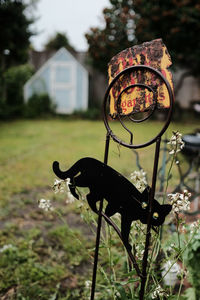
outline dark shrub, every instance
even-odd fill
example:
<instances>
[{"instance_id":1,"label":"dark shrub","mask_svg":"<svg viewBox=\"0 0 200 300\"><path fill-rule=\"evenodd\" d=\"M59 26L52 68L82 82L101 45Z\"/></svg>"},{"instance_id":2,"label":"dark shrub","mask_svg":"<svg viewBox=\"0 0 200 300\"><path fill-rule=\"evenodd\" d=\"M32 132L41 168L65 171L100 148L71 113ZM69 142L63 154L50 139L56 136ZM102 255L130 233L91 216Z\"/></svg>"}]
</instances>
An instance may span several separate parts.
<instances>
[{"instance_id":1,"label":"dark shrub","mask_svg":"<svg viewBox=\"0 0 200 300\"><path fill-rule=\"evenodd\" d=\"M29 65L22 65L18 66L12 67L7 70L6 71L3 76L3 80L4 82L2 88L3 90L0 101L0 116L3 120L4 119L23 116L24 102L23 91L23 87L26 81L30 78L33 73L32 67Z\"/></svg>"},{"instance_id":2,"label":"dark shrub","mask_svg":"<svg viewBox=\"0 0 200 300\"><path fill-rule=\"evenodd\" d=\"M28 101L25 106L25 117L32 118L42 117L52 115L55 111L55 105L53 104L51 99L48 94L33 94L28 100Z\"/></svg>"}]
</instances>

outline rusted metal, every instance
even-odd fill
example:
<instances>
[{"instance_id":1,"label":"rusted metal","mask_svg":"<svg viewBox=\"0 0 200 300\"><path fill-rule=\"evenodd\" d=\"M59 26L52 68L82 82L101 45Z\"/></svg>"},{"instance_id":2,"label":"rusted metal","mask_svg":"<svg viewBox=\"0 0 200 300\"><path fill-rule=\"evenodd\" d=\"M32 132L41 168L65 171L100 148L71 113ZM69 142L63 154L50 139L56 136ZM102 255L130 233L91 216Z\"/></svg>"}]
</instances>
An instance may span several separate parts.
<instances>
[{"instance_id":1,"label":"rusted metal","mask_svg":"<svg viewBox=\"0 0 200 300\"><path fill-rule=\"evenodd\" d=\"M112 81L108 87L106 92L105 94L103 106L103 113L104 123L108 133L109 133L113 140L123 146L134 149L138 149L141 148L146 147L156 142L157 138L163 135L163 134L166 130L168 127L170 122L173 109L174 97L174 96L173 92L169 83L162 73L155 69L151 67L142 65L137 65L139 66L133 66L126 69L120 72ZM109 117L107 114L107 104L110 100L110 92L112 88L117 81L119 79L125 74L129 74L129 76L132 72L139 71L137 70L143 71L148 70L148 71L153 73L163 81L167 89L169 95L170 107L169 106L166 122L165 122L163 127L159 133L153 138L147 142L142 144L129 144L123 141L116 136L112 131L109 125ZM157 104L157 99L155 99L155 100Z\"/></svg>"},{"instance_id":2,"label":"rusted metal","mask_svg":"<svg viewBox=\"0 0 200 300\"><path fill-rule=\"evenodd\" d=\"M170 122L173 108L174 97L173 92L169 83L162 73L152 67L140 65L130 67L122 71L113 79L108 88L105 95L103 106L103 112L104 122L107 132L107 136L109 136L116 142L123 146L133 149L143 148L148 146L156 142L156 147L154 161L154 168L153 173L151 190L149 200L149 214L147 226L146 238L145 249L143 259L142 268L142 272L140 269L134 256L128 247L124 245L126 249L130 259L135 267L137 275L141 278L140 300L144 300L145 287L146 283L147 267L148 262L147 261L150 242L151 236L151 231L152 223L151 225L152 211L152 202L154 198L156 185L156 179L158 166L160 145L161 137L168 127ZM109 118L107 110L107 104L110 100L110 92L114 84L125 74L131 74L129 73L140 70L141 72L147 70L152 73L159 78L159 80L163 82L168 92L169 98L169 108L167 118L165 123L163 127L159 133L155 137L148 141L142 144L133 144L133 134L123 123L119 104L121 100L121 96L123 92L123 90L120 91L117 102L117 113L118 119L126 130L130 133L130 144L126 143L117 137L112 131L109 125ZM120 231L114 222L101 211L101 215L99 212L99 219L100 215L114 228L123 242ZM93 281L91 299L92 300L94 299L95 289L96 274L98 259L98 254L95 259L95 263ZM154 101L153 106L154 104L153 111L157 108L157 101L156 95L157 95L151 87L144 85L145 88L151 90L153 94ZM96 250L98 252L97 248L99 248L99 237ZM133 119L135 118L130 118L131 121L136 122L138 121ZM128 86L124 88L128 91ZM146 118L140 121L142 122L148 118ZM106 151L106 156L108 156L108 151ZM100 227L98 233L100 236Z\"/></svg>"},{"instance_id":3,"label":"rusted metal","mask_svg":"<svg viewBox=\"0 0 200 300\"><path fill-rule=\"evenodd\" d=\"M170 122L172 113L174 100L173 87L171 79L171 73L166 69L171 63L169 56L160 39L153 42L161 45L160 51L154 52L151 47L144 56L144 51L138 48L125 50L123 53L123 61L116 60L112 61L109 69L110 83L105 94L103 105L103 118L107 133L104 161L107 165L110 137L119 144L128 148L133 149L143 148L156 143L154 161L154 165L152 181L148 203L149 207L146 236L145 248L141 271L134 256L131 251L129 246L124 243L121 232L115 223L102 211L103 207L103 199L101 199L99 211L95 253L91 294L90 300L94 300L99 247L102 218L103 216L107 223L113 227L122 241L126 249L130 259L137 273L141 280L141 286L139 295L140 300L144 299L146 280L147 276L148 254L151 237L152 219L152 208L156 185L156 181L158 166L161 137L168 127ZM158 134L153 138L142 144L135 144L133 137L133 133L124 123L123 118L127 116L131 122L142 122L148 119L154 113L156 109L161 107L168 108L168 113L164 125ZM109 124L111 116L112 119L118 119L123 127L130 135L130 142L128 143L123 141L114 134ZM137 100L131 109L125 111L123 105L124 97L130 101L130 97L134 97L134 92L138 93ZM134 113L148 111L148 116L138 120L134 118ZM151 94L151 99L148 103L146 102L145 93ZM130 64L130 60L134 53L136 60ZM152 65L144 65L152 60ZM139 62L144 64L137 65L133 65ZM163 92L165 101L163 103ZM129 51L132 51L131 56ZM121 64L121 69L118 65ZM136 104L138 100L139 105ZM128 109L128 101L127 106Z\"/></svg>"},{"instance_id":4,"label":"rusted metal","mask_svg":"<svg viewBox=\"0 0 200 300\"><path fill-rule=\"evenodd\" d=\"M165 85L159 77L155 77L154 74L147 69L142 71L138 69L136 73L128 74L124 74L113 86L110 92L110 113L113 118L116 118L117 114L116 100L123 89L124 93L121 102L121 114L126 115L131 113L140 112L150 109L154 104L152 95L149 90L143 88L138 86L133 87L132 85L143 84L148 86L155 90L157 94L157 102L158 108L168 108L170 105L169 95ZM139 45L126 49L119 53L111 59L108 70L109 78L109 85L115 77L122 71L130 66L139 65L149 66L161 72L165 76L173 91L172 75L168 68L171 64L171 59L166 47L162 41L162 39L157 39L150 42L146 42L141 45Z\"/></svg>"}]
</instances>

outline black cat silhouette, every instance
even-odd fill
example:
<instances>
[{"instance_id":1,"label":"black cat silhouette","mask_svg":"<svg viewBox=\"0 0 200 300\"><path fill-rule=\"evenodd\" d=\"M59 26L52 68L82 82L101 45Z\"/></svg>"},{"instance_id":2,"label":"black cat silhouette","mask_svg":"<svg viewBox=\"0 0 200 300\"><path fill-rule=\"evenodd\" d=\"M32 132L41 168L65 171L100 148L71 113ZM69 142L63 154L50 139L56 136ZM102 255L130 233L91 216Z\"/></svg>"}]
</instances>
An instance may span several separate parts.
<instances>
[{"instance_id":1,"label":"black cat silhouette","mask_svg":"<svg viewBox=\"0 0 200 300\"><path fill-rule=\"evenodd\" d=\"M121 213L121 233L123 242L130 246L128 243L129 235L132 221L139 220L144 224L147 224L149 209L148 201L149 199L150 188L148 186L141 194L131 182L111 167L93 158L87 157L79 160L69 169L66 171L61 171L59 167L59 163L55 161L53 164L53 171L59 178L64 180L68 178L70 179L69 187L73 196L79 199L79 197L76 191L76 187L88 187L90 191L87 197L88 204L95 213L99 213L95 203L103 198L107 200L108 204L105 209L105 213L109 218L116 213ZM172 206L167 204L161 206L154 198L153 203L153 210L151 222L152 226L158 226L163 224L166 216L171 210Z\"/></svg>"}]
</instances>

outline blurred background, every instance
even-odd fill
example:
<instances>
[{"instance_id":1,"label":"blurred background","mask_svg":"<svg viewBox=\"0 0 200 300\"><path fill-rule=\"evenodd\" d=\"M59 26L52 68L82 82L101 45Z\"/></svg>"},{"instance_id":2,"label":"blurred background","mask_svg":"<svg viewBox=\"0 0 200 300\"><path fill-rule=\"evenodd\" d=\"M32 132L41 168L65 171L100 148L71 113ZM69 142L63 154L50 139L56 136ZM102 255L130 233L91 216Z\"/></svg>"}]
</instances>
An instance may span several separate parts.
<instances>
[{"instance_id":1,"label":"blurred background","mask_svg":"<svg viewBox=\"0 0 200 300\"><path fill-rule=\"evenodd\" d=\"M104 96L108 84L107 65L112 57L126 48L159 38L163 40L171 56L172 62L170 69L173 75L175 103L172 123L164 137L159 167L162 171L157 186L160 192L165 182L164 177L167 173L166 143L174 131L197 136L194 150L180 155L181 169L175 165L172 170L173 175L168 188L170 192L188 187L193 193L199 194L199 158L200 77L200 2L195 0L169 0L165 1L125 0L76 0L72 1L60 0L0 0L0 191L0 299L86 299L86 279L91 277L94 237L91 229L84 221L89 211L79 203L66 204L67 195L54 195L52 188L54 176L51 166L54 160L60 161L62 169L66 169L81 157L90 156L103 160L106 131L102 120L101 109ZM110 147L109 164L129 178L131 173L141 167L147 172L148 182L151 182L153 147L139 151L140 163L135 152L125 149L113 142ZM159 113L145 125L136 126L134 137L137 143L145 142L150 136L154 136L163 125L163 114ZM54 212L45 212L38 208L38 202L41 198L50 199L58 212L62 214L66 224ZM122 130L118 124L113 124L115 131ZM197 200L195 208L197 219L199 206ZM100 293L97 299L109 299Z\"/></svg>"}]
</instances>

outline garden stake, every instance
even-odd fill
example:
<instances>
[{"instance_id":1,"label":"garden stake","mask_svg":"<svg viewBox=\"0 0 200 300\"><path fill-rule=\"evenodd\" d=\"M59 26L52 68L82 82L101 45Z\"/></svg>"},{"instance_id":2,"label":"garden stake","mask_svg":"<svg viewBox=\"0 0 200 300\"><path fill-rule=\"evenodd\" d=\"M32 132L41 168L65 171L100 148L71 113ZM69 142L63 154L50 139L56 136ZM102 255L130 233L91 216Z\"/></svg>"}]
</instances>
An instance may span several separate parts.
<instances>
[{"instance_id":1,"label":"garden stake","mask_svg":"<svg viewBox=\"0 0 200 300\"><path fill-rule=\"evenodd\" d=\"M147 276L148 258L149 247L151 238L151 228L155 230L155 226L159 226L163 224L166 216L170 211L172 206L165 204L161 205L154 199L155 193L161 138L168 127L171 119L174 98L171 84L162 73L153 67L146 65L144 59L143 64L127 66L119 73L115 74L117 63L117 58L121 57L118 55L111 60L115 67L110 69L111 81L106 91L103 104L103 118L106 129L106 139L104 157L104 163L92 158L82 158L66 171L61 171L58 162L53 162L53 170L58 177L64 180L70 178L69 188L72 194L75 198L79 199L76 189L77 186L84 187L89 187L90 191L87 197L88 204L94 212L98 214L98 223L97 228L92 281L90 300L94 300L95 294L98 259L102 220L102 216L106 222L114 228L126 249L130 260L132 263L141 282L139 295L139 299L143 300L145 295L145 288ZM132 149L136 149L145 148L155 143L155 149L153 173L151 187L147 187L142 193L122 175L107 165L109 152L110 137L120 145ZM129 121L139 123L148 120L156 110L161 107L168 108L168 112L166 121L159 133L148 141L141 144L133 144L134 137L133 133L124 122L124 118L127 117ZM147 224L145 247L142 263L142 271L139 267L128 240L131 227L131 222L139 219L143 224ZM154 59L154 67L161 57L160 54L167 56L167 50L160 39L148 43L144 43L141 47L133 47L133 53L139 51L143 60L146 55L150 55L150 59ZM111 120L117 119L125 130L129 135L129 143L125 142L114 134L110 126ZM122 99L124 95L134 93L135 90L138 94L135 100L135 105L130 113L130 107L127 106L128 113L126 113ZM117 212L121 215L121 231L111 218L109 218ZM149 111L148 115L139 120L134 118L135 113ZM168 106L162 103L159 91L169 100ZM130 56L130 49L122 50L124 60L128 51L128 59ZM104 213L103 211L104 197L108 203ZM96 208L96 201L100 201L99 209ZM145 92L152 96L151 102ZM162 71L166 74L169 70L165 69ZM157 216L153 217L155 211ZM146 109L147 102L149 105Z\"/></svg>"},{"instance_id":2,"label":"garden stake","mask_svg":"<svg viewBox=\"0 0 200 300\"><path fill-rule=\"evenodd\" d=\"M156 142L156 147L154 161L154 165L151 191L149 199L149 214L147 226L146 236L145 249L143 257L142 268L142 273L140 270L135 259L133 254L128 252L129 255L138 275L141 279L141 283L140 294L139 293L140 300L144 299L145 288L147 273L146 274L147 266L148 252L150 243L151 233L152 204L154 198L156 185L156 181L158 166L160 147L161 137L167 129L169 125L171 118L173 107L174 98L173 93L171 87L169 83L164 76L160 72L155 69L148 66L141 65L137 66L133 66L125 69L116 76L111 83L106 92L103 106L104 118L104 122L107 130L107 134L111 136L113 140L121 145L129 148L136 149L146 147ZM130 144L127 144L120 140L114 134L110 128L107 118L106 113L106 103L110 93L111 89L118 79L126 73L130 73L136 70L144 70L147 69L156 74L160 79L164 81L168 91L170 101L170 105L168 114L166 122L164 126L158 135L154 138L147 142L143 144L137 145L132 144L133 139L133 135L130 131L123 123L120 116L119 109L120 98L124 90L121 92L117 102L117 106L118 118L123 127L130 133ZM154 100L157 102L156 96L153 90ZM108 220L110 218L106 217L107 218L107 222L110 223ZM156 103L154 109L154 111L156 107ZM116 227L112 225L114 229ZM137 85L135 83L134 87ZM146 118L142 120L143 122ZM127 247L125 246L125 247L127 251ZM133 85L130 86L133 87Z\"/></svg>"},{"instance_id":3,"label":"garden stake","mask_svg":"<svg viewBox=\"0 0 200 300\"><path fill-rule=\"evenodd\" d=\"M150 209L149 210L149 214L147 226L146 237L145 248L143 257L142 270L141 288L140 291L140 300L141 300L144 298L144 294L146 281L147 273L146 274L147 264L148 254L150 242L151 234L151 226L152 212L153 214L152 207L153 201L155 193L156 184L156 180L158 167L159 155L161 138L159 137L156 142L156 148L154 161L154 165L152 181L152 187L150 195L149 204Z\"/></svg>"},{"instance_id":4,"label":"garden stake","mask_svg":"<svg viewBox=\"0 0 200 300\"><path fill-rule=\"evenodd\" d=\"M98 258L100 239L101 226L102 220L102 219L103 199L104 201L103 197L100 201L98 216L98 221L96 238L96 242L94 259L93 272L92 282L91 291L91 298L89 299L93 300L94 298L96 282L96 276L97 270ZM110 139L110 135L108 133L106 136L105 150L104 159L104 163L107 164L108 160L108 156Z\"/></svg>"}]
</instances>

